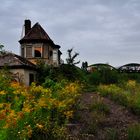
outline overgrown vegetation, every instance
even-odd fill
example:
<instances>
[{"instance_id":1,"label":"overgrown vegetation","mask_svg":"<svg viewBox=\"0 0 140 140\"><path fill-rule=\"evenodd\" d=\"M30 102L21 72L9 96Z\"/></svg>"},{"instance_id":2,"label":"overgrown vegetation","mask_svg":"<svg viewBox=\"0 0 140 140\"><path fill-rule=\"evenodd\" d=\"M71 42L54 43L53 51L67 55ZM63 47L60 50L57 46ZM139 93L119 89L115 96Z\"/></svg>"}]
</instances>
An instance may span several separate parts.
<instances>
[{"instance_id":1,"label":"overgrown vegetation","mask_svg":"<svg viewBox=\"0 0 140 140\"><path fill-rule=\"evenodd\" d=\"M139 140L140 138L140 124L132 124L134 125L130 125L128 128L128 140Z\"/></svg>"},{"instance_id":2,"label":"overgrown vegetation","mask_svg":"<svg viewBox=\"0 0 140 140\"><path fill-rule=\"evenodd\" d=\"M16 82L13 82L8 79L4 79L4 73L0 77L0 90L1 88L0 95L0 139L3 140L14 139L12 140L27 139L25 140L32 139L36 140L40 139L43 140L47 139L51 140L58 139L64 139L66 136L66 123L68 123L70 118L72 118L74 110L76 105L76 101L78 98L80 91L80 84L76 82L68 82L64 81L59 83L55 82L51 83L49 80L48 83L44 83L43 86L37 86L34 82L30 87L26 87Z\"/></svg>"},{"instance_id":3,"label":"overgrown vegetation","mask_svg":"<svg viewBox=\"0 0 140 140\"><path fill-rule=\"evenodd\" d=\"M10 139L17 140L23 139L28 140L43 140L47 139L51 140L58 139L66 139L68 135L67 126L68 123L78 122L83 123L84 121L84 128L81 128L80 133L84 136L92 137L97 134L98 131L105 120L107 115L110 113L110 108L103 102L102 98L94 98L92 102L89 106L84 106L78 102L81 94L81 88L83 92L89 92L94 91L98 92L101 96L105 96L118 103L130 109L134 114L140 115L140 73L120 73L116 70L112 70L107 68L96 69L91 73L87 71L87 62L84 62L81 69L74 65L80 63L74 59L79 55L78 53L72 54L72 48L68 52L67 64L63 64L59 67L55 67L48 65L43 61L38 60L37 65L38 72L37 79L36 83L32 83L32 85L28 87L19 83L11 81L13 80L9 72L6 68L0 71L0 140L6 140ZM130 125L127 130L128 139L137 140L140 138L139 131L139 123L134 125ZM107 130L107 138L111 140L117 140L119 135L116 128L111 128ZM77 112L81 110L90 115L91 120L88 120L88 115L86 118L82 118ZM2 45L0 45L1 54L5 52Z\"/></svg>"},{"instance_id":4,"label":"overgrown vegetation","mask_svg":"<svg viewBox=\"0 0 140 140\"><path fill-rule=\"evenodd\" d=\"M78 81L85 83L86 79L86 72L81 70L81 69L75 66L76 65L63 64L58 67L48 66L50 65L45 65L44 61L38 61L37 67L38 69L38 76L37 74L38 83L41 84L45 82L46 80L50 79L54 81L55 82L59 82L64 80L74 82L74 81Z\"/></svg>"},{"instance_id":5,"label":"overgrown vegetation","mask_svg":"<svg viewBox=\"0 0 140 140\"><path fill-rule=\"evenodd\" d=\"M136 114L140 115L140 91L139 93L140 89L140 83L138 83L135 81L130 80L127 82L125 82L121 84L116 84L104 85L100 85L98 88L99 93L104 96L107 96L113 100L129 108Z\"/></svg>"}]
</instances>

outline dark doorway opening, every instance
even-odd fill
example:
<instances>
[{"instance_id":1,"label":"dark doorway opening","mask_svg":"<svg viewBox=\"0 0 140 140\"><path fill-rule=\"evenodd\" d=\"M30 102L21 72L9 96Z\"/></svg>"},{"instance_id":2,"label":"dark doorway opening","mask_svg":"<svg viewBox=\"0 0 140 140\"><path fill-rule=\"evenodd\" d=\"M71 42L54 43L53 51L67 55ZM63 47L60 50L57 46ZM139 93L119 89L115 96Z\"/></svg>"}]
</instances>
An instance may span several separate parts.
<instances>
[{"instance_id":1,"label":"dark doorway opening","mask_svg":"<svg viewBox=\"0 0 140 140\"><path fill-rule=\"evenodd\" d=\"M34 78L34 74L29 74L29 85L31 85L32 81L33 83L35 79Z\"/></svg>"}]
</instances>

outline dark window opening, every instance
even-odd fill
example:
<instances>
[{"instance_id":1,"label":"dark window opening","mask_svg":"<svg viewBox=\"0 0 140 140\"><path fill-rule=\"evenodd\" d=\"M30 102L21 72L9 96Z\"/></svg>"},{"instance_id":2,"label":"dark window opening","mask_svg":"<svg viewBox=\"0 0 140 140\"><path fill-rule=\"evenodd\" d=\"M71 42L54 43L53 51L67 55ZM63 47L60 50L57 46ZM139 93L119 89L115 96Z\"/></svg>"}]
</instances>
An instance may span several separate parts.
<instances>
[{"instance_id":1,"label":"dark window opening","mask_svg":"<svg viewBox=\"0 0 140 140\"><path fill-rule=\"evenodd\" d=\"M53 52L51 50L50 52L50 56L52 56Z\"/></svg>"},{"instance_id":2,"label":"dark window opening","mask_svg":"<svg viewBox=\"0 0 140 140\"><path fill-rule=\"evenodd\" d=\"M34 57L41 57L42 53L41 55L41 47L35 47L34 50Z\"/></svg>"},{"instance_id":3,"label":"dark window opening","mask_svg":"<svg viewBox=\"0 0 140 140\"><path fill-rule=\"evenodd\" d=\"M24 57L24 48L21 48L21 56Z\"/></svg>"},{"instance_id":4,"label":"dark window opening","mask_svg":"<svg viewBox=\"0 0 140 140\"><path fill-rule=\"evenodd\" d=\"M33 81L34 83L35 77L34 79L34 74L29 74L29 84L30 86Z\"/></svg>"},{"instance_id":5,"label":"dark window opening","mask_svg":"<svg viewBox=\"0 0 140 140\"><path fill-rule=\"evenodd\" d=\"M37 50L35 50L35 57L41 57L41 52Z\"/></svg>"}]
</instances>

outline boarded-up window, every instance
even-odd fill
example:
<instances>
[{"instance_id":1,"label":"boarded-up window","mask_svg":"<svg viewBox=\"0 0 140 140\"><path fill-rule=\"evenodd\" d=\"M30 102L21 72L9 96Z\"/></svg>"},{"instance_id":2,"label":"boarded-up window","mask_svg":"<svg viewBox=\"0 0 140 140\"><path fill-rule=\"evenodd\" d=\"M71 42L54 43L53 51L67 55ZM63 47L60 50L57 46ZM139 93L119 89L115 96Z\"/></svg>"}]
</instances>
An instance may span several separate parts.
<instances>
[{"instance_id":1,"label":"boarded-up window","mask_svg":"<svg viewBox=\"0 0 140 140\"><path fill-rule=\"evenodd\" d=\"M56 50L53 50L53 61L57 61L57 56L58 58L57 51Z\"/></svg>"},{"instance_id":2,"label":"boarded-up window","mask_svg":"<svg viewBox=\"0 0 140 140\"><path fill-rule=\"evenodd\" d=\"M30 46L26 47L26 56L27 58L31 58L32 56L32 48L33 47Z\"/></svg>"},{"instance_id":3,"label":"boarded-up window","mask_svg":"<svg viewBox=\"0 0 140 140\"><path fill-rule=\"evenodd\" d=\"M41 47L35 47L34 50L34 57L41 57L42 55L42 51Z\"/></svg>"}]
</instances>

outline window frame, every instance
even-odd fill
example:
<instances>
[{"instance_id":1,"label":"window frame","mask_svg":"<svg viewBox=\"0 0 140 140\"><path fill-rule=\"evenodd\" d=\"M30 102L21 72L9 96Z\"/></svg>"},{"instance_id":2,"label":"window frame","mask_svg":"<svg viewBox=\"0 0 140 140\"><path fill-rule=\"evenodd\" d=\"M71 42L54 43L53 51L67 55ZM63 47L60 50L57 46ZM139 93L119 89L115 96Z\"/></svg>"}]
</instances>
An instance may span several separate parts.
<instances>
[{"instance_id":1,"label":"window frame","mask_svg":"<svg viewBox=\"0 0 140 140\"><path fill-rule=\"evenodd\" d=\"M26 58L32 58L33 56L33 52L32 54L33 49L32 45L26 45L26 54L25 52ZM27 48L31 48L30 52L31 56L29 55L27 55Z\"/></svg>"},{"instance_id":2,"label":"window frame","mask_svg":"<svg viewBox=\"0 0 140 140\"><path fill-rule=\"evenodd\" d=\"M35 46L34 49L33 50L33 54L34 58L42 58L42 54L43 56L42 51L42 47L40 46ZM36 49L35 48L40 48L40 52L41 56L39 57L35 56L35 53Z\"/></svg>"}]
</instances>

